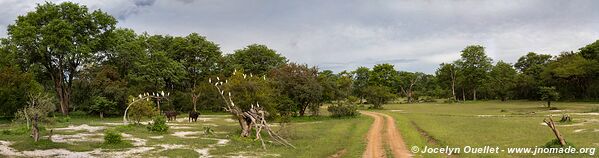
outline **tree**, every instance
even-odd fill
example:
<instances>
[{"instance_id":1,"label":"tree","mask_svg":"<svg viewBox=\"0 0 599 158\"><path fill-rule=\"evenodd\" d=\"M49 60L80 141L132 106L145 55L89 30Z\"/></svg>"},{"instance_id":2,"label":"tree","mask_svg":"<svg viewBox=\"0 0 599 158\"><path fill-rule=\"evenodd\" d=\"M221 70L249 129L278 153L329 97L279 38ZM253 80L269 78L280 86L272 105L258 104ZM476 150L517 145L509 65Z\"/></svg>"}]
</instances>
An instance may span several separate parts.
<instances>
[{"instance_id":1,"label":"tree","mask_svg":"<svg viewBox=\"0 0 599 158\"><path fill-rule=\"evenodd\" d=\"M147 100L143 99L139 100L135 100L135 97L131 96L130 95L128 100L131 105L128 110L127 117L131 117L138 124L140 123L141 119L146 118L151 118L159 114L158 110L156 109L154 104L152 100L148 99Z\"/></svg>"},{"instance_id":2,"label":"tree","mask_svg":"<svg viewBox=\"0 0 599 158\"><path fill-rule=\"evenodd\" d=\"M538 92L541 97L541 100L546 101L547 101L547 106L550 107L551 107L551 101L557 101L559 98L559 93L557 92L555 87L540 87Z\"/></svg>"},{"instance_id":3,"label":"tree","mask_svg":"<svg viewBox=\"0 0 599 158\"><path fill-rule=\"evenodd\" d=\"M368 102L372 104L374 109L381 109L383 104L385 104L389 101L395 98L395 94L391 93L389 88L384 86L368 86L365 90L366 94L365 97Z\"/></svg>"},{"instance_id":4,"label":"tree","mask_svg":"<svg viewBox=\"0 0 599 158\"><path fill-rule=\"evenodd\" d=\"M323 93L323 88L319 82L318 69L315 67L309 67L305 65L293 63L289 63L271 71L270 75L277 90L283 95L292 100L295 105L298 106L300 116L304 116L307 109L309 108L313 112L317 112L321 104Z\"/></svg>"},{"instance_id":5,"label":"tree","mask_svg":"<svg viewBox=\"0 0 599 158\"><path fill-rule=\"evenodd\" d=\"M249 74L258 75L260 76L268 72L272 69L276 68L286 63L287 63L287 59L279 54L276 53L276 51L271 49L264 45L252 44L242 49L236 50L235 49L235 53L228 55L227 58L228 61L231 66L236 69L243 69L245 73Z\"/></svg>"},{"instance_id":6,"label":"tree","mask_svg":"<svg viewBox=\"0 0 599 158\"><path fill-rule=\"evenodd\" d=\"M541 73L545 70L546 66L550 63L552 56L547 54L537 54L533 52L529 52L529 53L519 58L517 62L513 66L520 72L517 76L517 83L518 91L516 96L520 98L533 98L537 99L539 98L537 94L539 86L543 85Z\"/></svg>"},{"instance_id":7,"label":"tree","mask_svg":"<svg viewBox=\"0 0 599 158\"><path fill-rule=\"evenodd\" d=\"M354 71L352 72L353 76L353 92L360 100L360 104L361 104L364 97L366 95L364 90L369 84L370 76L369 72L371 71L368 68L364 67L359 67Z\"/></svg>"},{"instance_id":8,"label":"tree","mask_svg":"<svg viewBox=\"0 0 599 158\"><path fill-rule=\"evenodd\" d=\"M18 47L17 51L24 56L32 63L43 65L47 74L51 77L58 97L60 101L61 113L68 114L69 109L72 81L78 74L80 66L90 62L91 57L97 53L106 50L108 38L115 27L116 21L113 17L99 10L89 12L86 6L82 6L71 2L65 2L57 5L53 3L48 2L37 6L35 11L29 12L26 15L18 17L14 24L8 26L8 36Z\"/></svg>"},{"instance_id":9,"label":"tree","mask_svg":"<svg viewBox=\"0 0 599 158\"><path fill-rule=\"evenodd\" d=\"M97 97L97 96L93 98L93 102L91 110L94 112L100 113L99 114L100 118L104 119L104 114L113 111L116 107L116 103L109 100L104 97Z\"/></svg>"},{"instance_id":10,"label":"tree","mask_svg":"<svg viewBox=\"0 0 599 158\"><path fill-rule=\"evenodd\" d=\"M174 61L179 61L186 72L183 84L186 90L192 91L191 96L194 112L196 109L196 105L200 92L194 90L199 83L197 82L204 80L208 77L217 74L217 72L222 70L222 54L218 45L195 33L192 33L185 37L175 37L170 45L168 49L169 54ZM203 87L202 89L207 87Z\"/></svg>"},{"instance_id":11,"label":"tree","mask_svg":"<svg viewBox=\"0 0 599 158\"><path fill-rule=\"evenodd\" d=\"M590 90L588 89L590 86L594 77L595 72L599 71L598 65L598 61L585 59L580 53L564 52L557 57L553 62L549 63L542 73L543 81L549 85L555 85L558 91L562 92L562 97L566 99L589 98L589 96L594 90Z\"/></svg>"},{"instance_id":12,"label":"tree","mask_svg":"<svg viewBox=\"0 0 599 158\"><path fill-rule=\"evenodd\" d=\"M441 65L440 63L440 68L436 70L436 75L438 79L440 84L445 87L450 87L451 92L453 100L457 100L456 92L457 76L459 71L456 66L455 64L447 63L442 63Z\"/></svg>"},{"instance_id":13,"label":"tree","mask_svg":"<svg viewBox=\"0 0 599 158\"><path fill-rule=\"evenodd\" d=\"M408 100L406 100L410 103L414 101L414 92L413 94L414 87L421 79L421 78L426 74L418 72L414 73L410 72L402 71L398 73L398 82L401 92L406 96Z\"/></svg>"},{"instance_id":14,"label":"tree","mask_svg":"<svg viewBox=\"0 0 599 158\"><path fill-rule=\"evenodd\" d=\"M596 41L579 49L582 56L587 59L598 60L599 60L599 40Z\"/></svg>"},{"instance_id":15,"label":"tree","mask_svg":"<svg viewBox=\"0 0 599 158\"><path fill-rule=\"evenodd\" d=\"M491 64L492 60L486 56L485 51L483 46L477 45L466 46L468 47L461 51L461 59L458 60L456 64L462 72L460 73L469 84L467 85L470 90L472 90L473 96L473 100L477 100L476 94L477 90L483 83L487 78L488 73L492 66Z\"/></svg>"},{"instance_id":16,"label":"tree","mask_svg":"<svg viewBox=\"0 0 599 158\"><path fill-rule=\"evenodd\" d=\"M388 88L392 91L394 92L397 90L396 86L398 77L398 73L395 69L393 65L387 63L385 64L378 64L374 66L372 71L370 71L370 78L369 76L370 81L370 85L383 86Z\"/></svg>"},{"instance_id":17,"label":"tree","mask_svg":"<svg viewBox=\"0 0 599 158\"><path fill-rule=\"evenodd\" d=\"M490 82L487 83L491 86L488 86L492 89L490 90L503 101L507 100L508 96L513 88L515 87L516 83L516 77L517 73L515 69L508 63L502 62L504 61L499 61L492 69L489 74L489 78Z\"/></svg>"}]
</instances>

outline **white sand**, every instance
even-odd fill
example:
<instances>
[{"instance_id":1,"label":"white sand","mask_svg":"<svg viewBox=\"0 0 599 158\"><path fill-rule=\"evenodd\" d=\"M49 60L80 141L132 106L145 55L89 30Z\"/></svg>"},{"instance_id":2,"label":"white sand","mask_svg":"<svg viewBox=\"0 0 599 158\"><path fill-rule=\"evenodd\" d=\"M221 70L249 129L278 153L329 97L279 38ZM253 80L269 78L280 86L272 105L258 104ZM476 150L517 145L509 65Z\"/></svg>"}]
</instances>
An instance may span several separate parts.
<instances>
[{"instance_id":1,"label":"white sand","mask_svg":"<svg viewBox=\"0 0 599 158\"><path fill-rule=\"evenodd\" d=\"M86 130L89 132L94 132L105 129L107 127L103 126L90 126L86 124L83 124L78 126L70 125L68 127L62 128L54 128L54 130L69 130L73 131Z\"/></svg>"},{"instance_id":2,"label":"white sand","mask_svg":"<svg viewBox=\"0 0 599 158\"><path fill-rule=\"evenodd\" d=\"M199 137L187 136L190 135L196 135L200 133L196 131L179 131L181 132L176 132L172 134L171 135L182 138L197 138Z\"/></svg>"}]
</instances>

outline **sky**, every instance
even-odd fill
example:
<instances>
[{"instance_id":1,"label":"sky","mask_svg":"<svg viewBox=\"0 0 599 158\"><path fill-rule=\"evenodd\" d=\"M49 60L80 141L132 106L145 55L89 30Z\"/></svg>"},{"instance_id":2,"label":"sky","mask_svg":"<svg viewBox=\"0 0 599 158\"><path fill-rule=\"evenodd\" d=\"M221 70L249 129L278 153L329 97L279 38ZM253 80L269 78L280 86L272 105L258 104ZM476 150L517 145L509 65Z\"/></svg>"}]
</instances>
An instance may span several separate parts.
<instances>
[{"instance_id":1,"label":"sky","mask_svg":"<svg viewBox=\"0 0 599 158\"><path fill-rule=\"evenodd\" d=\"M293 1L271 0L107 0L97 1L72 0L91 9L101 9L118 19L117 27L130 28L139 33L160 34L183 36L195 32L218 44L224 53L231 53L253 43L263 44L283 55L293 62L312 65L337 72L344 70L353 70L360 66L371 67L376 64L385 63L394 64L397 70L434 73L440 63L453 61L459 58L460 51L469 45L483 45L487 53L495 62L501 60L512 63L528 52L533 52L556 55L564 51L574 51L599 39L599 1L587 0L525 0L513 1L491 0L457 0L453 1L417 0L392 1L380 0L309 0ZM17 17L35 9L36 3L45 3L41 0L0 0L0 37L7 37L6 29ZM49 0L58 3L65 0Z\"/></svg>"}]
</instances>

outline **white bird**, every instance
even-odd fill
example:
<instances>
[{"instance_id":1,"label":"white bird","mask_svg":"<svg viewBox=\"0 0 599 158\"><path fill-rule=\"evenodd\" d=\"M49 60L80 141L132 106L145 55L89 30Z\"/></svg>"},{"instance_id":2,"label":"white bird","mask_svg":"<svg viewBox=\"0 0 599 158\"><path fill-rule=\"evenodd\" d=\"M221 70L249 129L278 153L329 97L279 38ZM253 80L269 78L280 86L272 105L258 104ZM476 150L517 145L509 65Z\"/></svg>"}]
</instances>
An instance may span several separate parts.
<instances>
[{"instance_id":1,"label":"white bird","mask_svg":"<svg viewBox=\"0 0 599 158\"><path fill-rule=\"evenodd\" d=\"M212 83L211 78L209 78L209 83Z\"/></svg>"},{"instance_id":2,"label":"white bird","mask_svg":"<svg viewBox=\"0 0 599 158\"><path fill-rule=\"evenodd\" d=\"M161 95L164 96L165 96L165 95L164 91L161 91Z\"/></svg>"},{"instance_id":3,"label":"white bird","mask_svg":"<svg viewBox=\"0 0 599 158\"><path fill-rule=\"evenodd\" d=\"M265 74L264 76L263 74L263 79L266 80Z\"/></svg>"},{"instance_id":4,"label":"white bird","mask_svg":"<svg viewBox=\"0 0 599 158\"><path fill-rule=\"evenodd\" d=\"M246 79L246 74L243 74L244 79Z\"/></svg>"},{"instance_id":5,"label":"white bird","mask_svg":"<svg viewBox=\"0 0 599 158\"><path fill-rule=\"evenodd\" d=\"M225 80L225 83L228 83L228 80Z\"/></svg>"},{"instance_id":6,"label":"white bird","mask_svg":"<svg viewBox=\"0 0 599 158\"><path fill-rule=\"evenodd\" d=\"M259 103L257 103L257 107L260 107Z\"/></svg>"},{"instance_id":7,"label":"white bird","mask_svg":"<svg viewBox=\"0 0 599 158\"><path fill-rule=\"evenodd\" d=\"M170 96L170 92L169 93L168 91L167 96Z\"/></svg>"},{"instance_id":8,"label":"white bird","mask_svg":"<svg viewBox=\"0 0 599 158\"><path fill-rule=\"evenodd\" d=\"M254 74L250 73L250 77L253 77L253 75Z\"/></svg>"},{"instance_id":9,"label":"white bird","mask_svg":"<svg viewBox=\"0 0 599 158\"><path fill-rule=\"evenodd\" d=\"M230 98L231 94L231 93L229 92L228 94ZM224 91L223 90L223 92L224 92Z\"/></svg>"},{"instance_id":10,"label":"white bird","mask_svg":"<svg viewBox=\"0 0 599 158\"><path fill-rule=\"evenodd\" d=\"M139 98L142 98L142 95L140 93Z\"/></svg>"},{"instance_id":11,"label":"white bird","mask_svg":"<svg viewBox=\"0 0 599 158\"><path fill-rule=\"evenodd\" d=\"M220 80L218 76L216 77L218 81L219 80Z\"/></svg>"}]
</instances>

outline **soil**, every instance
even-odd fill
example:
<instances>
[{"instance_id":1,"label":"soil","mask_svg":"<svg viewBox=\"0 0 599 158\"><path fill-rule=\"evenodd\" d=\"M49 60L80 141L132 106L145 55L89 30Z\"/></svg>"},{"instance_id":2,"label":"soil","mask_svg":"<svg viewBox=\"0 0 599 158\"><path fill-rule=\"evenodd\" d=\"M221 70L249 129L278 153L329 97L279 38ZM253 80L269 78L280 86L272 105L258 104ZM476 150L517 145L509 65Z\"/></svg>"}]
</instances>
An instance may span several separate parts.
<instances>
[{"instance_id":1,"label":"soil","mask_svg":"<svg viewBox=\"0 0 599 158\"><path fill-rule=\"evenodd\" d=\"M386 157L385 150L383 146L383 140L385 140L391 150L393 157L401 158L406 157L412 157L411 153L408 151L406 146L397 128L396 128L394 119L390 116L385 114L374 112L368 112L362 111L361 113L369 116L374 118L374 121L370 129L367 134L367 145L363 157L371 158L372 157ZM383 130L385 132L383 135Z\"/></svg>"}]
</instances>

